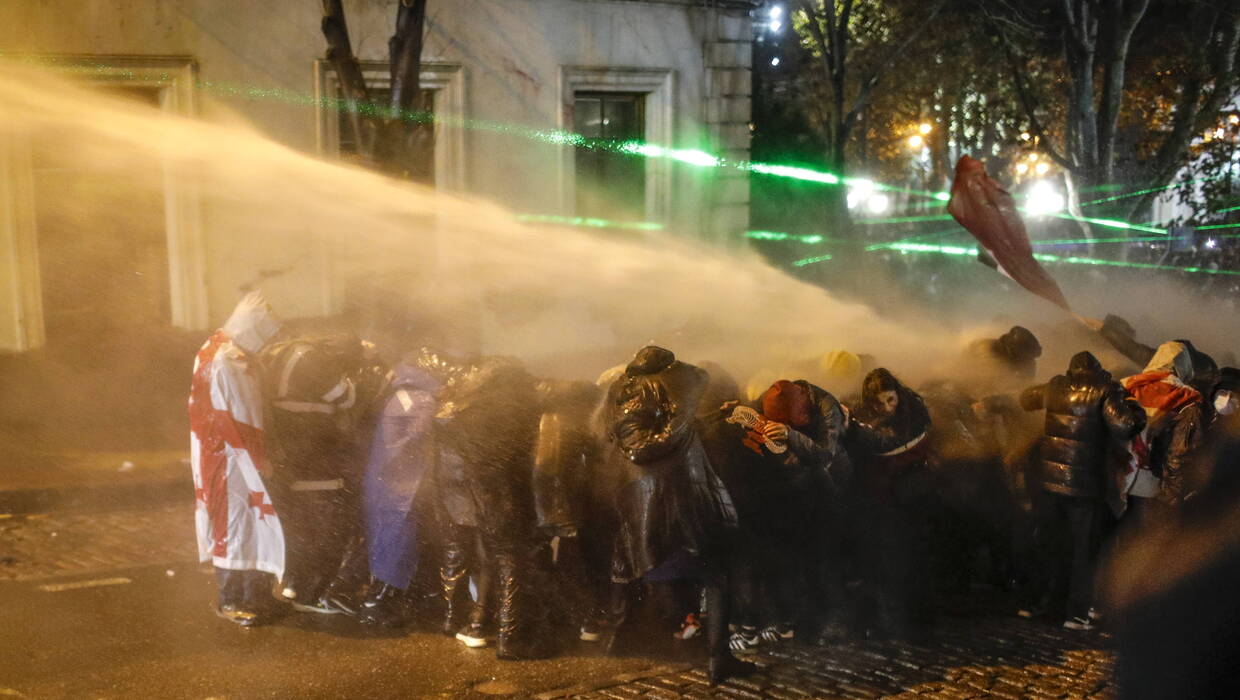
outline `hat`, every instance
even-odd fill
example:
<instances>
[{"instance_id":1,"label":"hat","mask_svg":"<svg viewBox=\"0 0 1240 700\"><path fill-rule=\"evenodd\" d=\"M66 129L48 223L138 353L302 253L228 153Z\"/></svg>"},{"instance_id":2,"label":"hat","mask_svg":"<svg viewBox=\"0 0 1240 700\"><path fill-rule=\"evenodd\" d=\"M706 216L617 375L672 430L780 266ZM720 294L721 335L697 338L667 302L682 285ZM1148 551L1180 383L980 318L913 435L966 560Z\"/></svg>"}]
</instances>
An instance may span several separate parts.
<instances>
[{"instance_id":1,"label":"hat","mask_svg":"<svg viewBox=\"0 0 1240 700\"><path fill-rule=\"evenodd\" d=\"M770 420L796 427L800 427L809 423L810 419L811 398L809 392L801 385L785 380L778 380L762 396L762 408L764 416Z\"/></svg>"}]
</instances>

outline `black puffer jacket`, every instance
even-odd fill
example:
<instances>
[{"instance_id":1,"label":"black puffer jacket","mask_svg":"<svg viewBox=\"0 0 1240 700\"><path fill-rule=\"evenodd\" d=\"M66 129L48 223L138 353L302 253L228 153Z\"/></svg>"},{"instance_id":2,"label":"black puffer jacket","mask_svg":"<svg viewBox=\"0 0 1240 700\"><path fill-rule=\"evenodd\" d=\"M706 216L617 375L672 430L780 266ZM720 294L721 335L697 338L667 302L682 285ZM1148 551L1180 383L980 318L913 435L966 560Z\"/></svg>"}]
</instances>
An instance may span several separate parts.
<instances>
[{"instance_id":1,"label":"black puffer jacket","mask_svg":"<svg viewBox=\"0 0 1240 700\"><path fill-rule=\"evenodd\" d=\"M1127 440L1144 428L1145 414L1141 408L1101 366L1091 353L1081 352L1072 358L1067 375L1057 375L1046 384L1029 388L1021 396L1022 407L1028 410L1046 409L1044 436L1041 441L1037 476L1043 490L1071 497L1100 498L1104 496L1106 479L1105 462L1109 438Z\"/></svg>"}]
</instances>

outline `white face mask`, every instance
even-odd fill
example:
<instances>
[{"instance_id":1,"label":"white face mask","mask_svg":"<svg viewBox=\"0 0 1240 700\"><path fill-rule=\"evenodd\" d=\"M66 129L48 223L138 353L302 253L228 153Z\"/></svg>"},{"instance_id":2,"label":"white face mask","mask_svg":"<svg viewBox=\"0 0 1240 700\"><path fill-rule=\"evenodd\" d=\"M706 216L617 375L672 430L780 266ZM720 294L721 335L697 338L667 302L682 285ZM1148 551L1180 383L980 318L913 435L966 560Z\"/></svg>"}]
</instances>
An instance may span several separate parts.
<instances>
[{"instance_id":1,"label":"white face mask","mask_svg":"<svg viewBox=\"0 0 1240 700\"><path fill-rule=\"evenodd\" d=\"M1214 400L1214 407L1218 414L1223 415L1229 415L1236 411L1237 406L1240 402L1235 394L1229 390L1221 390L1216 393Z\"/></svg>"}]
</instances>

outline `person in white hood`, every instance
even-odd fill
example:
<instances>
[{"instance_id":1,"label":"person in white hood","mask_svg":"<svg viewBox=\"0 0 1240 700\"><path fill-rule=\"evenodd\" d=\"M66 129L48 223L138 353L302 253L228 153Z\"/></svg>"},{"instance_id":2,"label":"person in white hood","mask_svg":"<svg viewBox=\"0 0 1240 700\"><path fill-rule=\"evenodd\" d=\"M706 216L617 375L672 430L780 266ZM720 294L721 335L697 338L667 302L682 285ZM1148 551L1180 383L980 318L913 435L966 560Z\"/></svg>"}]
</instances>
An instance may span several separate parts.
<instances>
[{"instance_id":1,"label":"person in white hood","mask_svg":"<svg viewBox=\"0 0 1240 700\"><path fill-rule=\"evenodd\" d=\"M200 561L213 563L219 585L217 611L220 616L245 628L257 624L271 596L270 574L280 579L284 571L285 549L282 526L262 477L267 467L263 444L263 411L256 354L278 334L282 326L258 291L245 295L222 328L213 333L197 353L188 405L191 434L191 461L195 491L195 516Z\"/></svg>"}]
</instances>

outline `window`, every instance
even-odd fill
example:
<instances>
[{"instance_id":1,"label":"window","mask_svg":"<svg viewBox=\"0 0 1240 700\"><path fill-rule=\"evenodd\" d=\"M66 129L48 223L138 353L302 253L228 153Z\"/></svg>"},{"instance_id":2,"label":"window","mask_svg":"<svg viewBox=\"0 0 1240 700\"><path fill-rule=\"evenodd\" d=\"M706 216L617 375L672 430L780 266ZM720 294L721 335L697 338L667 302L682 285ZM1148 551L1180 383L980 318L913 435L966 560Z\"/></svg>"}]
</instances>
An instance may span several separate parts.
<instances>
[{"instance_id":1,"label":"window","mask_svg":"<svg viewBox=\"0 0 1240 700\"><path fill-rule=\"evenodd\" d=\"M9 215L0 217L0 278L14 282L0 292L0 349L22 351L44 346L49 333L57 345L82 332L120 331L125 328L171 324L178 327L198 329L207 327L205 263L198 198L191 179L168 171L162 190L145 193L143 202L118 201L106 183L118 173L103 163L86 164L32 139L14 138L0 139L0 211ZM43 58L68 70L76 78L97 82L110 92L175 114L195 114L195 64L190 58L92 55ZM84 234L80 222L53 206L56 197L77 196L82 205L99 212ZM107 215L117 207L142 214L128 217L128 229ZM79 275L84 266L111 274L112 280ZM99 252L99 259L82 260L86 250ZM148 164L153 170L165 167L156 158ZM82 245L82 235L90 235L91 246ZM88 66L89 72L71 70Z\"/></svg>"},{"instance_id":2,"label":"window","mask_svg":"<svg viewBox=\"0 0 1240 700\"><path fill-rule=\"evenodd\" d=\"M460 191L465 189L464 158L464 129L460 128L460 122L464 117L464 77L460 65L423 61L419 79L425 110L434 114L436 118L433 134L433 164L429 164L436 187ZM330 62L319 59L314 65L316 92L321 107L318 114L317 132L319 153L347 155L356 152L356 142L347 113L338 108L336 100L340 97L339 83ZM390 95L390 68L385 61L360 61L362 72L371 97L377 104L386 105Z\"/></svg>"},{"instance_id":3,"label":"window","mask_svg":"<svg viewBox=\"0 0 1240 700\"><path fill-rule=\"evenodd\" d=\"M155 154L117 164L80 158L53 141L40 139L32 142L31 159L34 209L45 338L51 345L64 347L82 339L129 333L167 325L171 319L171 305L166 203L165 190L125 186L127 169L137 167L156 172L163 166ZM161 87L119 85L104 87L102 91L158 109ZM74 206L61 205L68 198Z\"/></svg>"},{"instance_id":4,"label":"window","mask_svg":"<svg viewBox=\"0 0 1240 700\"><path fill-rule=\"evenodd\" d=\"M559 127L564 130L618 140L630 138L667 147L675 143L673 128L675 83L673 70L624 67L561 66L559 99L561 104ZM562 148L559 182L561 212L570 215L588 215L663 223L668 221L672 174L668 159L631 157L612 153L592 160L582 149L567 145ZM591 192L595 195L607 194L603 202L590 201ZM578 166L586 171L578 178ZM638 204L644 197L644 207Z\"/></svg>"},{"instance_id":5,"label":"window","mask_svg":"<svg viewBox=\"0 0 1240 700\"><path fill-rule=\"evenodd\" d=\"M646 210L646 181L644 160L605 148L578 148L575 155L576 191L576 211L579 216L625 221L644 221ZM605 145L617 145L626 141L644 140L644 96L640 94L580 92L575 94L573 115L575 132L591 139L598 139Z\"/></svg>"},{"instance_id":6,"label":"window","mask_svg":"<svg viewBox=\"0 0 1240 700\"><path fill-rule=\"evenodd\" d=\"M345 157L358 154L358 137L354 132L352 119L346 110L338 109L335 114L338 121L338 147L340 155ZM430 89L422 89L418 100L414 101L411 111L434 116L435 91ZM368 84L368 92L376 108L385 108L389 105L391 96L390 86L386 84L380 86ZM425 133L431 141L425 150L430 156L427 163L421 164L418 171L428 175L428 181L434 181L434 128L428 128ZM344 98L338 83L335 87L335 99Z\"/></svg>"}]
</instances>

